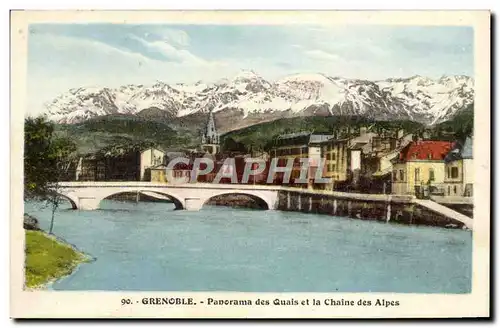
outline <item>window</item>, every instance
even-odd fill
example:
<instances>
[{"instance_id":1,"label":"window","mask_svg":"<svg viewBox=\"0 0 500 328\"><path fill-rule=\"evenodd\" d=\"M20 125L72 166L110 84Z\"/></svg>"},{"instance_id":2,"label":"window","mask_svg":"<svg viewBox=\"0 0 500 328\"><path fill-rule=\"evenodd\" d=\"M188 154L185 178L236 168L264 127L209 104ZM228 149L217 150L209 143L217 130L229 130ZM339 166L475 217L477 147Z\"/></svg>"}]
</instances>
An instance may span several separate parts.
<instances>
[{"instance_id":1,"label":"window","mask_svg":"<svg viewBox=\"0 0 500 328\"><path fill-rule=\"evenodd\" d=\"M448 194L449 196L451 191L450 190L450 186L448 186Z\"/></svg>"},{"instance_id":2,"label":"window","mask_svg":"<svg viewBox=\"0 0 500 328\"><path fill-rule=\"evenodd\" d=\"M402 181L406 180L404 178L404 170L400 170L400 180Z\"/></svg>"},{"instance_id":3,"label":"window","mask_svg":"<svg viewBox=\"0 0 500 328\"><path fill-rule=\"evenodd\" d=\"M419 182L420 180L420 170L421 169L417 168L415 170L414 176L415 182Z\"/></svg>"},{"instance_id":4,"label":"window","mask_svg":"<svg viewBox=\"0 0 500 328\"><path fill-rule=\"evenodd\" d=\"M434 181L435 179L434 170L435 169L431 168L429 170L429 179L430 181Z\"/></svg>"},{"instance_id":5,"label":"window","mask_svg":"<svg viewBox=\"0 0 500 328\"><path fill-rule=\"evenodd\" d=\"M458 167L452 167L451 170L451 178L458 178Z\"/></svg>"},{"instance_id":6,"label":"window","mask_svg":"<svg viewBox=\"0 0 500 328\"><path fill-rule=\"evenodd\" d=\"M447 173L446 171L447 177L448 178L450 178L450 168L448 165L447 169Z\"/></svg>"},{"instance_id":7,"label":"window","mask_svg":"<svg viewBox=\"0 0 500 328\"><path fill-rule=\"evenodd\" d=\"M336 171L336 166L337 165L333 164L333 171Z\"/></svg>"},{"instance_id":8,"label":"window","mask_svg":"<svg viewBox=\"0 0 500 328\"><path fill-rule=\"evenodd\" d=\"M456 184L453 189L454 191L455 196L457 193L457 189Z\"/></svg>"},{"instance_id":9,"label":"window","mask_svg":"<svg viewBox=\"0 0 500 328\"><path fill-rule=\"evenodd\" d=\"M397 181L397 170L394 170L393 173L393 181Z\"/></svg>"},{"instance_id":10,"label":"window","mask_svg":"<svg viewBox=\"0 0 500 328\"><path fill-rule=\"evenodd\" d=\"M327 160L330 160L331 159L331 155L329 152L326 157Z\"/></svg>"}]
</instances>

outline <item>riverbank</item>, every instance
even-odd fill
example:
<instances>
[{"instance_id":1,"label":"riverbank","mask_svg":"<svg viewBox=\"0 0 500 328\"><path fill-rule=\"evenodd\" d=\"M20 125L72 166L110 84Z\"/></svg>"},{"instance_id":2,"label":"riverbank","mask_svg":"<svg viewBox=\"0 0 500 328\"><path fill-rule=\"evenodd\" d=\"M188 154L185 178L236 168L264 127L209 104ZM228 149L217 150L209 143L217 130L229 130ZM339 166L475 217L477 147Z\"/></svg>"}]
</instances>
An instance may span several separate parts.
<instances>
[{"instance_id":1,"label":"riverbank","mask_svg":"<svg viewBox=\"0 0 500 328\"><path fill-rule=\"evenodd\" d=\"M48 284L73 272L79 264L92 260L89 256L75 249L73 246L66 243L54 236L46 233L40 230L25 230L25 287L29 289L42 289Z\"/></svg>"}]
</instances>

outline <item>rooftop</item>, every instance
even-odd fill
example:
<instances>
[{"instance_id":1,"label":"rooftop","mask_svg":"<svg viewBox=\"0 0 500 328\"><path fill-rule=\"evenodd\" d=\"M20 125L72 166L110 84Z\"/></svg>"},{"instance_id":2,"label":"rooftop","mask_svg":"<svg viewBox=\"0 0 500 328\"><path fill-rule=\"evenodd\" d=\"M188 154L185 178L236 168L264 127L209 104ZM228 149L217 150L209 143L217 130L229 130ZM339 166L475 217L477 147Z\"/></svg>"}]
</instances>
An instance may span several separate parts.
<instances>
[{"instance_id":1,"label":"rooftop","mask_svg":"<svg viewBox=\"0 0 500 328\"><path fill-rule=\"evenodd\" d=\"M298 137L308 136L312 134L311 132L295 132L297 133L292 133L280 135L276 138L279 140L288 139L290 139Z\"/></svg>"},{"instance_id":2,"label":"rooftop","mask_svg":"<svg viewBox=\"0 0 500 328\"><path fill-rule=\"evenodd\" d=\"M449 151L445 158L445 161L448 162L456 160L465 159L472 159L473 157L473 140L471 137L467 137L465 141L463 142L456 142L454 147Z\"/></svg>"},{"instance_id":3,"label":"rooftop","mask_svg":"<svg viewBox=\"0 0 500 328\"><path fill-rule=\"evenodd\" d=\"M399 160L407 161L416 160L443 160L452 147L454 143L446 141L434 141L427 140L423 141L416 141L412 142L406 147L402 149L399 156Z\"/></svg>"},{"instance_id":4,"label":"rooftop","mask_svg":"<svg viewBox=\"0 0 500 328\"><path fill-rule=\"evenodd\" d=\"M324 141L328 140L333 136L331 135L315 134L311 134L310 136L309 143L320 143Z\"/></svg>"}]
</instances>

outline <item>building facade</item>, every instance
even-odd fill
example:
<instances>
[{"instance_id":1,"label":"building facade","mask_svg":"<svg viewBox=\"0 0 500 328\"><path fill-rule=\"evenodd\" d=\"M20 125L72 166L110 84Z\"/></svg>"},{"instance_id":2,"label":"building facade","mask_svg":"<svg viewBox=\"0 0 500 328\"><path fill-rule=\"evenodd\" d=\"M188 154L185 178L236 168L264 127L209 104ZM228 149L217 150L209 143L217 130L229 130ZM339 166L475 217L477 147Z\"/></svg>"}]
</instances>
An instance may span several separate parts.
<instances>
[{"instance_id":1,"label":"building facade","mask_svg":"<svg viewBox=\"0 0 500 328\"><path fill-rule=\"evenodd\" d=\"M162 183L166 183L167 181L166 170L167 168L165 164L159 164L159 165L148 168L145 171L144 177L143 181L148 181Z\"/></svg>"},{"instance_id":2,"label":"building facade","mask_svg":"<svg viewBox=\"0 0 500 328\"><path fill-rule=\"evenodd\" d=\"M277 158L279 167L286 166L288 160L294 160L289 185L293 186L313 188L314 178L319 165L322 159L322 146L325 141L331 138L331 135L318 134L314 134L310 132L301 132L278 136L275 141L273 147L270 151L270 158ZM307 174L307 183L295 183L300 177L302 169L301 163L301 159L308 159L309 167ZM282 183L283 174L278 173L275 180L277 184Z\"/></svg>"},{"instance_id":3,"label":"building facade","mask_svg":"<svg viewBox=\"0 0 500 328\"><path fill-rule=\"evenodd\" d=\"M350 165L348 154L349 138L339 139L332 138L322 143L322 157L325 158L325 164L323 176L330 179L331 183L324 186L326 189L331 190L335 188L335 185L348 180L348 168Z\"/></svg>"},{"instance_id":4,"label":"building facade","mask_svg":"<svg viewBox=\"0 0 500 328\"><path fill-rule=\"evenodd\" d=\"M362 154L361 162L360 191L366 193L381 193L386 194L391 193L392 183L392 161L398 157L401 150L412 141L412 135L401 136L402 132L401 129L396 135L385 133L373 137L371 142Z\"/></svg>"},{"instance_id":5,"label":"building facade","mask_svg":"<svg viewBox=\"0 0 500 328\"><path fill-rule=\"evenodd\" d=\"M143 150L140 154L140 180L145 181L150 180L145 177L145 173L148 168L158 167L159 165L164 164L165 157L165 153L159 149L153 148Z\"/></svg>"},{"instance_id":6,"label":"building facade","mask_svg":"<svg viewBox=\"0 0 500 328\"><path fill-rule=\"evenodd\" d=\"M408 194L420 196L425 192L437 194L442 193L445 175L445 166L444 159L446 155L453 146L453 142L443 141L413 141L401 150L396 158L392 161L393 165L392 178L392 194Z\"/></svg>"},{"instance_id":7,"label":"building facade","mask_svg":"<svg viewBox=\"0 0 500 328\"><path fill-rule=\"evenodd\" d=\"M143 150L136 150L126 151L116 154L96 153L80 157L76 170L75 179L82 181L150 181L150 175L146 176L149 168L163 164L164 160L164 152L154 148L147 148Z\"/></svg>"},{"instance_id":8,"label":"building facade","mask_svg":"<svg viewBox=\"0 0 500 328\"><path fill-rule=\"evenodd\" d=\"M308 146L311 133L307 132L302 132L300 133L296 133L281 135L277 137L274 143L273 147L270 151L270 157L280 159L294 159L307 158L309 150Z\"/></svg>"},{"instance_id":9,"label":"building facade","mask_svg":"<svg viewBox=\"0 0 500 328\"><path fill-rule=\"evenodd\" d=\"M79 157L76 170L76 174L75 179L79 181L105 181L107 177L106 172L106 160L104 157L94 154L90 155Z\"/></svg>"},{"instance_id":10,"label":"building facade","mask_svg":"<svg viewBox=\"0 0 500 328\"><path fill-rule=\"evenodd\" d=\"M367 151L376 133L368 132L368 127L359 127L361 128L335 132L333 137L322 143L322 157L325 158L325 165L324 176L331 179L331 184L325 186L328 190L337 189L342 189L351 188L359 183L364 155Z\"/></svg>"},{"instance_id":11,"label":"building facade","mask_svg":"<svg viewBox=\"0 0 500 328\"><path fill-rule=\"evenodd\" d=\"M189 183L191 178L192 166L192 164L178 163L172 168L166 168L164 172L165 172L165 182L170 183L178 183L180 184L185 183Z\"/></svg>"},{"instance_id":12,"label":"building facade","mask_svg":"<svg viewBox=\"0 0 500 328\"><path fill-rule=\"evenodd\" d=\"M473 197L474 170L473 163L473 139L469 137L463 142L457 142L455 146L447 155L445 158L445 171L446 173L444 181L445 187L445 196Z\"/></svg>"}]
</instances>

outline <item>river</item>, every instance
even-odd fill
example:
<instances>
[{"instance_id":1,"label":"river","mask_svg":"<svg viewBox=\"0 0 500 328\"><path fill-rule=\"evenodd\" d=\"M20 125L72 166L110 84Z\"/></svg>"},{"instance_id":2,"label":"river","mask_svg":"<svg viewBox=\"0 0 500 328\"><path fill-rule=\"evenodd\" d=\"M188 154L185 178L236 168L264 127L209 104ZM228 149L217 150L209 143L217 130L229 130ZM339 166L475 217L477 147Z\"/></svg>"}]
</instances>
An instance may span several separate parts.
<instances>
[{"instance_id":1,"label":"river","mask_svg":"<svg viewBox=\"0 0 500 328\"><path fill-rule=\"evenodd\" d=\"M172 203L135 203L104 200L99 211L72 211L69 204L63 204L56 214L54 233L97 259L93 262L81 265L73 274L55 282L50 288L54 290L229 291L261 292L370 292L439 293L468 293L471 289L472 232L420 226L410 226L304 213L256 210L206 206L199 212L175 211ZM39 218L42 229L49 230L50 210L37 203L25 203L25 212Z\"/></svg>"}]
</instances>

